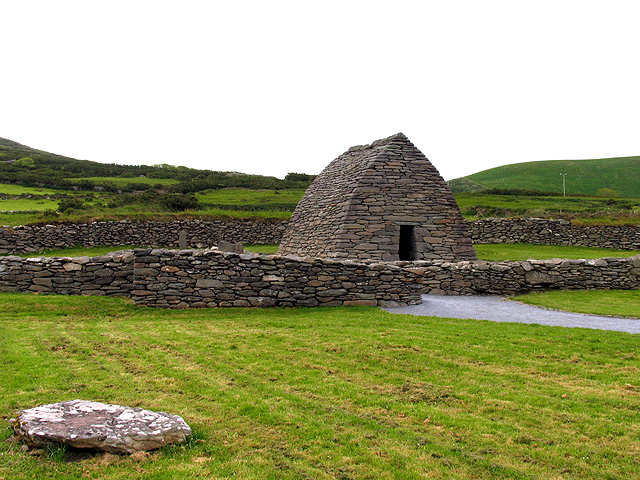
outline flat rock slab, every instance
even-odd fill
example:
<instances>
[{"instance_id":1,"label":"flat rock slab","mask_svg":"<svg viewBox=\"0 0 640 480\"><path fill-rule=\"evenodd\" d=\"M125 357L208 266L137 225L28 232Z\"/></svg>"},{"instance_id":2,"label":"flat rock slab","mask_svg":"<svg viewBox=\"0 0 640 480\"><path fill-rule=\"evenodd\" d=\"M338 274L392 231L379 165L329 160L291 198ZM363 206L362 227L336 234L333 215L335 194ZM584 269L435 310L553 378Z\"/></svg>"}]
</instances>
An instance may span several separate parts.
<instances>
[{"instance_id":1,"label":"flat rock slab","mask_svg":"<svg viewBox=\"0 0 640 480\"><path fill-rule=\"evenodd\" d=\"M75 448L92 449L114 453L132 453L157 449L170 444L182 442L193 433L191 429L180 416L138 408L81 400L71 400L20 411L17 420L13 420L13 427L17 436L28 444L35 447L45 447L49 445L62 443Z\"/></svg>"}]
</instances>

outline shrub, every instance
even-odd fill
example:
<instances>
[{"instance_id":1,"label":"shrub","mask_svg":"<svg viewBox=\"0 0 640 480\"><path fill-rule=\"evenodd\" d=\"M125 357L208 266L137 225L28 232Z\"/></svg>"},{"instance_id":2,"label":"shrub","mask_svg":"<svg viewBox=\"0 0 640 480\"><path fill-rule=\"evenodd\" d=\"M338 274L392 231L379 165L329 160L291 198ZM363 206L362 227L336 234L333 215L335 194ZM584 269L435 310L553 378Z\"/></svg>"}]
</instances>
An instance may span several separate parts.
<instances>
[{"instance_id":1,"label":"shrub","mask_svg":"<svg viewBox=\"0 0 640 480\"><path fill-rule=\"evenodd\" d=\"M20 159L15 161L13 165L16 166L26 168L35 168L35 163L33 159L29 157L24 157Z\"/></svg>"},{"instance_id":2,"label":"shrub","mask_svg":"<svg viewBox=\"0 0 640 480\"><path fill-rule=\"evenodd\" d=\"M196 209L200 206L196 197L192 195L180 194L163 194L159 196L159 204L170 210L175 212Z\"/></svg>"},{"instance_id":3,"label":"shrub","mask_svg":"<svg viewBox=\"0 0 640 480\"><path fill-rule=\"evenodd\" d=\"M618 195L616 191L610 188L602 188L597 190L597 196L610 198L617 197Z\"/></svg>"},{"instance_id":4,"label":"shrub","mask_svg":"<svg viewBox=\"0 0 640 480\"><path fill-rule=\"evenodd\" d=\"M40 214L40 218L44 219L48 219L55 218L59 216L59 212L56 211L52 209L46 209Z\"/></svg>"},{"instance_id":5,"label":"shrub","mask_svg":"<svg viewBox=\"0 0 640 480\"><path fill-rule=\"evenodd\" d=\"M285 176L285 180L290 181L302 182L311 183L316 177L316 175L312 175L299 173L290 172Z\"/></svg>"},{"instance_id":6,"label":"shrub","mask_svg":"<svg viewBox=\"0 0 640 480\"><path fill-rule=\"evenodd\" d=\"M87 204L86 206L81 199L73 198L65 198L60 201L58 207L58 211L62 213L68 212L72 210L83 210L87 208Z\"/></svg>"}]
</instances>

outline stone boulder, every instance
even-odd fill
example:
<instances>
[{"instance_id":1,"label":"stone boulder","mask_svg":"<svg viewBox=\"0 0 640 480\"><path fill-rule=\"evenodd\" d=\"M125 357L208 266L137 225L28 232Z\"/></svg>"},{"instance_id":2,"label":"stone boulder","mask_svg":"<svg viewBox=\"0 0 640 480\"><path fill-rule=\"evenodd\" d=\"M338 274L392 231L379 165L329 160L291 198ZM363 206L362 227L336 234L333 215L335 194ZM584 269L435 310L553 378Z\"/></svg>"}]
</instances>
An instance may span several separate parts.
<instances>
[{"instance_id":1,"label":"stone boulder","mask_svg":"<svg viewBox=\"0 0 640 480\"><path fill-rule=\"evenodd\" d=\"M192 434L191 429L180 416L130 407L80 400L71 400L19 411L17 419L12 419L13 430L19 439L34 447L45 447L49 445L61 443L75 448L100 450L112 453L132 453L157 449L169 444L180 443Z\"/></svg>"}]
</instances>

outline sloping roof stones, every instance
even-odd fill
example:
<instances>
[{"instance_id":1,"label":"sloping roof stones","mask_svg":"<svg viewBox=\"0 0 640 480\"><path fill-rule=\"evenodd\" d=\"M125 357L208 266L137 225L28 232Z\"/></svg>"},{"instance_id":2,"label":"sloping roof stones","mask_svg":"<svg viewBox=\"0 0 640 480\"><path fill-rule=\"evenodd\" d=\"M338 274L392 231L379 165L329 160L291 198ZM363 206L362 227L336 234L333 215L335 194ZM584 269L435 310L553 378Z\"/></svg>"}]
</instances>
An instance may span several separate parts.
<instances>
[{"instance_id":1,"label":"sloping roof stones","mask_svg":"<svg viewBox=\"0 0 640 480\"><path fill-rule=\"evenodd\" d=\"M477 259L463 218L453 195L447 185L433 165L401 132L368 145L353 147L330 163L309 187L295 210L281 243L279 253L290 255L381 260L381 261L442 259L447 260L468 260Z\"/></svg>"}]
</instances>

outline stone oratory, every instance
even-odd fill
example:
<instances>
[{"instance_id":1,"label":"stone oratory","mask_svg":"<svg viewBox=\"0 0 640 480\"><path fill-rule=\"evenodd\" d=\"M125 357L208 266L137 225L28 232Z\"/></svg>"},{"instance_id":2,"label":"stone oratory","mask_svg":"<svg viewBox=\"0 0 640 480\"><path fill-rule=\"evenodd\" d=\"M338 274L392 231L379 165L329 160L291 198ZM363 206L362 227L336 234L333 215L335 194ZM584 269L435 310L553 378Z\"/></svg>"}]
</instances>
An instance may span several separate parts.
<instances>
[{"instance_id":1,"label":"stone oratory","mask_svg":"<svg viewBox=\"0 0 640 480\"><path fill-rule=\"evenodd\" d=\"M466 225L455 199L449 187L431 163L401 132L390 137L376 141L369 145L353 147L330 163L312 183L297 206L280 245L278 254L343 259L390 261L440 260L457 261L477 259Z\"/></svg>"}]
</instances>

